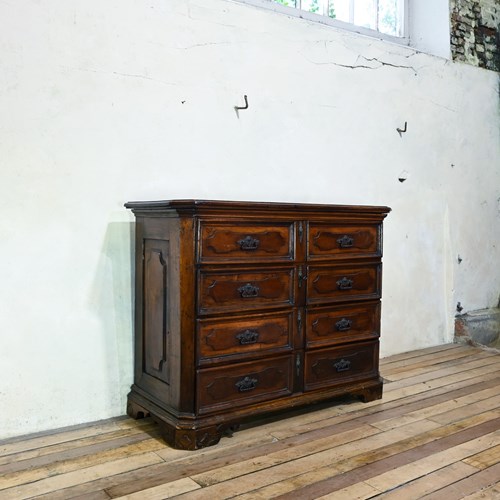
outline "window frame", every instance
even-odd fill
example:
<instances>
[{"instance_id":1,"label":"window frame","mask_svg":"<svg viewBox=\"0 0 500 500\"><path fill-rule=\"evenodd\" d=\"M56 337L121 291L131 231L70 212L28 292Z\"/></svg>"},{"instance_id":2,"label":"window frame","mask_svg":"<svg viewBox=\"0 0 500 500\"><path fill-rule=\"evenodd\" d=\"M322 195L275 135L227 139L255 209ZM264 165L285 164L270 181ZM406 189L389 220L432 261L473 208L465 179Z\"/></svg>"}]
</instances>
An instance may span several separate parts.
<instances>
[{"instance_id":1,"label":"window frame","mask_svg":"<svg viewBox=\"0 0 500 500\"><path fill-rule=\"evenodd\" d=\"M409 28L409 0L402 0L402 10L403 36L397 36L389 35L373 29L367 28L343 21L328 17L327 15L308 12L295 7L284 6L271 0L231 0L236 2L246 4L284 14L289 16L303 19L315 22L350 32L399 44L400 45L410 45Z\"/></svg>"}]
</instances>

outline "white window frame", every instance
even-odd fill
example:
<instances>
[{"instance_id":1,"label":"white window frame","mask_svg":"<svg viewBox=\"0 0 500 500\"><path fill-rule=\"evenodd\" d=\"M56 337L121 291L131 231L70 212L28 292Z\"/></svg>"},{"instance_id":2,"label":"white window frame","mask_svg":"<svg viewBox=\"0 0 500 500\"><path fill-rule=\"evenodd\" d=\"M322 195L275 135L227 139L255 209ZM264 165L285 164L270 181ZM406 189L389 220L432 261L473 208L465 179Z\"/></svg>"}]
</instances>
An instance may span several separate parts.
<instances>
[{"instance_id":1,"label":"white window frame","mask_svg":"<svg viewBox=\"0 0 500 500\"><path fill-rule=\"evenodd\" d=\"M258 7L311 21L312 21L355 33L404 45L409 45L409 41L408 2L411 0L402 0L402 13L400 13L403 30L403 36L394 36L383 33L376 30L363 27L350 23L331 18L327 15L318 14L312 13L302 10L298 7L292 7L284 6L271 0L232 0L241 3L249 4ZM351 14L350 18L353 19L353 14L352 10L353 2L351 2ZM300 6L301 0L298 0Z\"/></svg>"}]
</instances>

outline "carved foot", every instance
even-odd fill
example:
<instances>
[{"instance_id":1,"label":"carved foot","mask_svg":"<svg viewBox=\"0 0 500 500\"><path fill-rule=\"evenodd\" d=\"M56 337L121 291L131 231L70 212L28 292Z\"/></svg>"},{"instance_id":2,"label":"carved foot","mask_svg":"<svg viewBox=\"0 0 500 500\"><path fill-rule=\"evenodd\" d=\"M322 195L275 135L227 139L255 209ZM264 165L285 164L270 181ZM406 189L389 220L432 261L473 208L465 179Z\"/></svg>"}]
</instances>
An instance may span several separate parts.
<instances>
[{"instance_id":1,"label":"carved foot","mask_svg":"<svg viewBox=\"0 0 500 500\"><path fill-rule=\"evenodd\" d=\"M132 418L137 419L141 419L150 416L150 415L149 411L129 399L127 403L127 414Z\"/></svg>"},{"instance_id":2,"label":"carved foot","mask_svg":"<svg viewBox=\"0 0 500 500\"><path fill-rule=\"evenodd\" d=\"M223 431L223 435L227 437L232 437L234 433L235 432L239 430L240 426L240 424L232 424L234 425L230 425Z\"/></svg>"},{"instance_id":3,"label":"carved foot","mask_svg":"<svg viewBox=\"0 0 500 500\"><path fill-rule=\"evenodd\" d=\"M222 424L220 425L197 429L180 429L172 426L162 421L157 420L162 436L169 445L176 449L189 450L194 450L214 445L218 443L222 436L231 436L239 428L239 424L237 425Z\"/></svg>"},{"instance_id":4,"label":"carved foot","mask_svg":"<svg viewBox=\"0 0 500 500\"><path fill-rule=\"evenodd\" d=\"M380 399L382 398L383 388L382 384L379 385L365 389L359 393L359 396L363 402L367 403L368 402Z\"/></svg>"}]
</instances>

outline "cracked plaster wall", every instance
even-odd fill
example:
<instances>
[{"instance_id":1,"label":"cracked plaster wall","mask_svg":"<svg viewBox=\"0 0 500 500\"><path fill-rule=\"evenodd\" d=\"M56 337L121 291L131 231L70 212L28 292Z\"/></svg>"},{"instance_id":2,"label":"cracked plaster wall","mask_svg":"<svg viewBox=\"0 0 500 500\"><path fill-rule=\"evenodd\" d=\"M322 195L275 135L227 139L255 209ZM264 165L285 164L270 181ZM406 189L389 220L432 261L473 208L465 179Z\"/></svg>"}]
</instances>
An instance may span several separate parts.
<instances>
[{"instance_id":1,"label":"cracked plaster wall","mask_svg":"<svg viewBox=\"0 0 500 500\"><path fill-rule=\"evenodd\" d=\"M499 262L500 191L497 74L467 65L462 65L405 48L226 0L98 1L17 0L0 2L0 201L1 205L0 370L0 401L4 411L0 438L124 414L127 390L132 380L132 215L122 207L125 201L145 199L198 198L388 205L393 208L385 223L382 331L381 347L383 356L452 340L455 305L459 300L466 311L497 305L500 280L494 264ZM242 105L246 93L250 107L236 115L234 105ZM407 121L407 133L397 134Z\"/></svg>"}]
</instances>

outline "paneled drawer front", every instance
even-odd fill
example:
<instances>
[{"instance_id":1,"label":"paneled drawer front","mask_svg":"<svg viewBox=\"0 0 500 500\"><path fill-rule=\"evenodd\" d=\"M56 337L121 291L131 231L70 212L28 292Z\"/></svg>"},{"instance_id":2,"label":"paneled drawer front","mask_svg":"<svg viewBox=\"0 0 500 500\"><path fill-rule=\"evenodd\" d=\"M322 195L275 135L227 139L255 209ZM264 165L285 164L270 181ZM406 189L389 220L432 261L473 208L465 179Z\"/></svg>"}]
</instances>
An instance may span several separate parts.
<instances>
[{"instance_id":1,"label":"paneled drawer front","mask_svg":"<svg viewBox=\"0 0 500 500\"><path fill-rule=\"evenodd\" d=\"M233 223L229 224L201 222L200 227L199 250L199 261L203 262L216 261L237 261L248 260L257 261L294 260L294 252L293 223L278 224L274 223L264 224Z\"/></svg>"},{"instance_id":2,"label":"paneled drawer front","mask_svg":"<svg viewBox=\"0 0 500 500\"><path fill-rule=\"evenodd\" d=\"M357 299L379 298L381 285L381 264L371 264L371 265L340 267L320 267L310 266L308 270L307 287L307 300L308 304L336 301L352 300Z\"/></svg>"},{"instance_id":3,"label":"paneled drawer front","mask_svg":"<svg viewBox=\"0 0 500 500\"><path fill-rule=\"evenodd\" d=\"M306 353L305 360L305 390L311 390L361 379L370 378L378 376L378 341L355 344L343 347L315 350Z\"/></svg>"},{"instance_id":4,"label":"paneled drawer front","mask_svg":"<svg viewBox=\"0 0 500 500\"><path fill-rule=\"evenodd\" d=\"M371 339L379 337L380 303L374 304L362 304L354 306L339 307L317 310L307 313L306 328L306 347L318 347L354 341Z\"/></svg>"},{"instance_id":5,"label":"paneled drawer front","mask_svg":"<svg viewBox=\"0 0 500 500\"><path fill-rule=\"evenodd\" d=\"M293 359L292 354L256 362L234 364L219 368L210 368L198 370L197 381L197 406L200 413L206 413L236 406L240 406L276 398L291 394L292 392Z\"/></svg>"},{"instance_id":6,"label":"paneled drawer front","mask_svg":"<svg viewBox=\"0 0 500 500\"><path fill-rule=\"evenodd\" d=\"M200 313L213 313L270 307L293 305L294 301L294 270L289 268L284 270L266 270L250 272L245 271L211 272L200 271L198 299Z\"/></svg>"},{"instance_id":7,"label":"paneled drawer front","mask_svg":"<svg viewBox=\"0 0 500 500\"><path fill-rule=\"evenodd\" d=\"M264 352L290 350L292 349L294 325L293 316L293 311L287 311L276 314L268 314L262 315L233 317L229 319L203 319L198 321L198 359L201 366L224 358L233 359L259 355Z\"/></svg>"},{"instance_id":8,"label":"paneled drawer front","mask_svg":"<svg viewBox=\"0 0 500 500\"><path fill-rule=\"evenodd\" d=\"M359 225L335 225L319 223L310 223L308 235L308 259L311 260L324 258L365 257L381 257L381 248L380 227L378 224L358 226Z\"/></svg>"}]
</instances>

